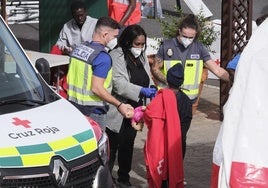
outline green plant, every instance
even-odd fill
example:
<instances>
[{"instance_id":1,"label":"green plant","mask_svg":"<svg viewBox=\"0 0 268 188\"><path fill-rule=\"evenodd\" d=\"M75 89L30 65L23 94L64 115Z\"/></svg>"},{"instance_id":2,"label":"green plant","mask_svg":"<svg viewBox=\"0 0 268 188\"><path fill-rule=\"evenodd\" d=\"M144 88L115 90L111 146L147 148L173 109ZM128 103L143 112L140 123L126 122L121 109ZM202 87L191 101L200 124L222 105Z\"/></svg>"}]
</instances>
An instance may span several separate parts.
<instances>
[{"instance_id":1,"label":"green plant","mask_svg":"<svg viewBox=\"0 0 268 188\"><path fill-rule=\"evenodd\" d=\"M216 52L211 49L211 44L216 40L220 33L216 31L215 31L214 27L211 22L207 19L205 17L202 8L200 12L197 16L198 21L200 26L200 34L198 40L204 44L210 52L214 53ZM178 9L175 6L176 15L166 15L166 19L158 19L159 22L162 30L163 36L165 38L171 38L176 36L178 28L182 20L184 15L182 12L182 10Z\"/></svg>"}]
</instances>

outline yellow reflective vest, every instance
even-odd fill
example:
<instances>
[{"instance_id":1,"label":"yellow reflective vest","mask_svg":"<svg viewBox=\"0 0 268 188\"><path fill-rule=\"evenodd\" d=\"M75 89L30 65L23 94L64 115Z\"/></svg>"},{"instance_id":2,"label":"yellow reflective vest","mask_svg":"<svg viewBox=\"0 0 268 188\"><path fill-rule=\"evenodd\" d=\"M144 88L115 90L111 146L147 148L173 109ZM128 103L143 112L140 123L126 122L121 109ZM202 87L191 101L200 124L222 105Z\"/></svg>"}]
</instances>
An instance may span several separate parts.
<instances>
[{"instance_id":1,"label":"yellow reflective vest","mask_svg":"<svg viewBox=\"0 0 268 188\"><path fill-rule=\"evenodd\" d=\"M67 80L68 90L67 89L68 96L68 100L76 103L81 105L98 106L106 106L107 104L100 98L92 92L91 87L91 79L93 74L92 65L93 61L100 52L107 52L103 48L103 46L98 46L94 45L94 46L87 42L86 45L82 44L75 48L71 55L70 60L69 68L67 76ZM112 69L110 69L104 83L104 88L109 88L111 83L112 77Z\"/></svg>"},{"instance_id":2,"label":"yellow reflective vest","mask_svg":"<svg viewBox=\"0 0 268 188\"><path fill-rule=\"evenodd\" d=\"M186 60L184 68L184 81L182 87L181 85L182 90L191 100L197 98L199 90L199 85L201 81L203 66L203 61L201 60L195 61L197 60ZM177 60L173 60L169 61L165 60L164 63L163 69L161 71L166 77L168 69L178 63L182 63L181 61Z\"/></svg>"},{"instance_id":3,"label":"yellow reflective vest","mask_svg":"<svg viewBox=\"0 0 268 188\"><path fill-rule=\"evenodd\" d=\"M185 58L184 62L182 59L182 55L178 48L176 38L173 38L173 39L165 41L162 45L164 65L161 70L161 71L166 77L168 69L178 63L182 63L182 64L184 68L184 81L182 86L181 87L184 93L192 100L197 98L198 96L199 90L199 86L201 82L203 67L204 64L202 59L201 58L201 52L199 48L201 44L202 43L195 43L195 42L188 47L189 48L186 55L185 54ZM163 85L159 84L160 87L164 87ZM204 49L203 45L201 47Z\"/></svg>"}]
</instances>

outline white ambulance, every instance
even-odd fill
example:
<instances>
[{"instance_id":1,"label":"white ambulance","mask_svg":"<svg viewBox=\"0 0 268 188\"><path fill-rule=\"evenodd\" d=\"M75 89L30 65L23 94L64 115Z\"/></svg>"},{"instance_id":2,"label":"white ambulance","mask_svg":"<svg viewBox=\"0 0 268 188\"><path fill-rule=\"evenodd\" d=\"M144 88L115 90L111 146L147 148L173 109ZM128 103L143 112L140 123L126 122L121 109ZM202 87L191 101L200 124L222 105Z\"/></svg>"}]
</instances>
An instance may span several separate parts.
<instances>
[{"instance_id":1,"label":"white ambulance","mask_svg":"<svg viewBox=\"0 0 268 188\"><path fill-rule=\"evenodd\" d=\"M44 80L37 70L32 64L25 52L2 18L0 16L0 127L0 187L15 188L65 187L70 188L100 187L107 188L112 187L112 180L107 163L109 159L108 137L103 133L97 124L83 115L70 103L57 94Z\"/></svg>"}]
</instances>

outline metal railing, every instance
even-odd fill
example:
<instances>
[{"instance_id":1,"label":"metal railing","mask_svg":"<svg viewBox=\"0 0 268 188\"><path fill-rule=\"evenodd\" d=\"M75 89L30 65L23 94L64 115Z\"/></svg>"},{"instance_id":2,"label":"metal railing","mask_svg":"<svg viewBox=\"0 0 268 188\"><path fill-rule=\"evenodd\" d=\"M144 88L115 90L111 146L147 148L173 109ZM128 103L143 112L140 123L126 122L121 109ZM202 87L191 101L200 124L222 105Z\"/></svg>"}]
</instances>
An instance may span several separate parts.
<instances>
[{"instance_id":1,"label":"metal railing","mask_svg":"<svg viewBox=\"0 0 268 188\"><path fill-rule=\"evenodd\" d=\"M7 21L9 24L22 23L38 23L39 21L39 1L29 0L12 0L6 2L6 15Z\"/></svg>"}]
</instances>

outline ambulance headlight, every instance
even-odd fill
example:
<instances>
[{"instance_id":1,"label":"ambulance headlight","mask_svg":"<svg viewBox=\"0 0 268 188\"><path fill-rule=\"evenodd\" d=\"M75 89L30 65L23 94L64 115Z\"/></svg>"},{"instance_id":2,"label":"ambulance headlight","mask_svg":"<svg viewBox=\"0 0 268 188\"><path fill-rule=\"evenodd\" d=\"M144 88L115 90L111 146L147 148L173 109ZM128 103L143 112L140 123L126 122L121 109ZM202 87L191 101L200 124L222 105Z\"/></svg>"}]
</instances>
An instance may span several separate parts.
<instances>
[{"instance_id":1,"label":"ambulance headlight","mask_svg":"<svg viewBox=\"0 0 268 188\"><path fill-rule=\"evenodd\" d=\"M106 165L108 163L110 152L108 136L106 135L105 131L102 131L102 130L98 124L94 120L89 117L86 117L89 122L91 125L95 134L98 144L98 149L99 155L104 165Z\"/></svg>"},{"instance_id":2,"label":"ambulance headlight","mask_svg":"<svg viewBox=\"0 0 268 188\"><path fill-rule=\"evenodd\" d=\"M109 142L108 137L105 132L104 134L103 132L102 136L98 142L98 150L100 158L101 158L104 165L108 163L109 157Z\"/></svg>"}]
</instances>

